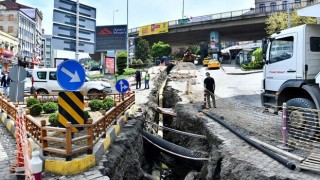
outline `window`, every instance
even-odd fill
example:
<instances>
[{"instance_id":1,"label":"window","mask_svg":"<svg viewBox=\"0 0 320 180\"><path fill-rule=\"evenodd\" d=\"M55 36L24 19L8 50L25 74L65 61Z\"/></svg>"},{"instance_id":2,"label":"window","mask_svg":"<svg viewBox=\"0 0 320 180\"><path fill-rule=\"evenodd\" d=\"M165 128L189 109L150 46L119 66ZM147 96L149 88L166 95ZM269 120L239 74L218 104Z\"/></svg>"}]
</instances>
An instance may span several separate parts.
<instances>
[{"instance_id":1,"label":"window","mask_svg":"<svg viewBox=\"0 0 320 180\"><path fill-rule=\"evenodd\" d=\"M272 11L276 11L277 10L277 6L275 2L271 2L270 5L270 10Z\"/></svg>"},{"instance_id":2,"label":"window","mask_svg":"<svg viewBox=\"0 0 320 180\"><path fill-rule=\"evenodd\" d=\"M265 12L266 8L265 9L265 4L259 4L259 11L261 12Z\"/></svg>"},{"instance_id":3,"label":"window","mask_svg":"<svg viewBox=\"0 0 320 180\"><path fill-rule=\"evenodd\" d=\"M277 39L273 40L271 45L269 57L269 62L272 63L273 63L285 60L291 58L293 55L293 43L294 39L291 35L290 37L280 38L282 39Z\"/></svg>"},{"instance_id":4,"label":"window","mask_svg":"<svg viewBox=\"0 0 320 180\"><path fill-rule=\"evenodd\" d=\"M320 37L311 37L310 40L310 50L313 52L320 52Z\"/></svg>"},{"instance_id":5,"label":"window","mask_svg":"<svg viewBox=\"0 0 320 180\"><path fill-rule=\"evenodd\" d=\"M14 26L8 26L8 33L13 33L14 28L12 27Z\"/></svg>"},{"instance_id":6,"label":"window","mask_svg":"<svg viewBox=\"0 0 320 180\"><path fill-rule=\"evenodd\" d=\"M37 77L40 79L45 80L46 79L46 75L47 75L46 71L41 71L43 72L39 71L41 72L37 72Z\"/></svg>"},{"instance_id":7,"label":"window","mask_svg":"<svg viewBox=\"0 0 320 180\"><path fill-rule=\"evenodd\" d=\"M49 80L57 80L56 76L56 72L49 72Z\"/></svg>"},{"instance_id":8,"label":"window","mask_svg":"<svg viewBox=\"0 0 320 180\"><path fill-rule=\"evenodd\" d=\"M288 2L287 1L283 1L282 6L282 7L283 10L287 10L288 6Z\"/></svg>"},{"instance_id":9,"label":"window","mask_svg":"<svg viewBox=\"0 0 320 180\"><path fill-rule=\"evenodd\" d=\"M8 18L9 21L14 21L14 15L12 14L10 14Z\"/></svg>"},{"instance_id":10,"label":"window","mask_svg":"<svg viewBox=\"0 0 320 180\"><path fill-rule=\"evenodd\" d=\"M3 31L3 26L0 26L0 31Z\"/></svg>"}]
</instances>

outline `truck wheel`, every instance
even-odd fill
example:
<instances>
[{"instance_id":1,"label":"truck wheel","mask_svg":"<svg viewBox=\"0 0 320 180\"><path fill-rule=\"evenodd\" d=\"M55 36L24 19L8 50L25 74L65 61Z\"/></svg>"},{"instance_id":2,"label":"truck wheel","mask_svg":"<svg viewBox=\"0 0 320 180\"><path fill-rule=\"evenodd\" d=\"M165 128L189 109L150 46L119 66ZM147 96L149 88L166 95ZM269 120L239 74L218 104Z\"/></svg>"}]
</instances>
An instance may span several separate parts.
<instances>
[{"instance_id":1,"label":"truck wheel","mask_svg":"<svg viewBox=\"0 0 320 180\"><path fill-rule=\"evenodd\" d=\"M314 138L317 133L318 123L318 116L315 112L307 110L307 108L310 109L316 109L316 108L315 104L311 101L307 99L303 98L295 98L288 101L287 100L287 105L290 106L299 107L297 108L288 108L287 113L287 119L288 117L287 126L288 132L292 137L297 138L310 139Z\"/></svg>"},{"instance_id":2,"label":"truck wheel","mask_svg":"<svg viewBox=\"0 0 320 180\"><path fill-rule=\"evenodd\" d=\"M41 89L37 91L37 94L41 95L48 94L50 94L46 91L47 90Z\"/></svg>"}]
</instances>

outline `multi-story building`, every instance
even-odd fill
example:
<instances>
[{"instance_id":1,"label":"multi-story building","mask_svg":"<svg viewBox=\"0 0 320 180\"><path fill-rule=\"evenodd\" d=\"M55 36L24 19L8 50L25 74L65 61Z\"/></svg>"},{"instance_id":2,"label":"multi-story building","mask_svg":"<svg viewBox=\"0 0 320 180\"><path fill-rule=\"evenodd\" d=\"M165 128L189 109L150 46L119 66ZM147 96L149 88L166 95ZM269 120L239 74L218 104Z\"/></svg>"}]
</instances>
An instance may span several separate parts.
<instances>
[{"instance_id":1,"label":"multi-story building","mask_svg":"<svg viewBox=\"0 0 320 180\"><path fill-rule=\"evenodd\" d=\"M7 71L9 70L9 66L10 64L14 65L17 64L17 61L15 57L17 55L18 51L18 47L19 43L18 38L16 38L11 35L10 35L7 33L0 31L0 67L2 71Z\"/></svg>"},{"instance_id":2,"label":"multi-story building","mask_svg":"<svg viewBox=\"0 0 320 180\"><path fill-rule=\"evenodd\" d=\"M42 35L43 39L42 37L43 46L42 44L43 49L42 52L42 57L44 61L44 66L49 68L50 67L54 67L54 65L53 52L51 43L52 39L52 35Z\"/></svg>"},{"instance_id":3,"label":"multi-story building","mask_svg":"<svg viewBox=\"0 0 320 180\"><path fill-rule=\"evenodd\" d=\"M6 0L4 1L0 1L0 30L3 29L3 31L19 39L19 46L20 44L19 54L20 56L19 63L30 66L35 64L39 64L40 60L41 46L41 26L43 17L41 12L37 9L26 6L15 2L15 0Z\"/></svg>"},{"instance_id":4,"label":"multi-story building","mask_svg":"<svg viewBox=\"0 0 320 180\"><path fill-rule=\"evenodd\" d=\"M309 5L320 1L318 0L255 0L255 9L261 12L263 12L268 11L266 12L275 11L279 11L291 9L295 9L299 7Z\"/></svg>"}]
</instances>

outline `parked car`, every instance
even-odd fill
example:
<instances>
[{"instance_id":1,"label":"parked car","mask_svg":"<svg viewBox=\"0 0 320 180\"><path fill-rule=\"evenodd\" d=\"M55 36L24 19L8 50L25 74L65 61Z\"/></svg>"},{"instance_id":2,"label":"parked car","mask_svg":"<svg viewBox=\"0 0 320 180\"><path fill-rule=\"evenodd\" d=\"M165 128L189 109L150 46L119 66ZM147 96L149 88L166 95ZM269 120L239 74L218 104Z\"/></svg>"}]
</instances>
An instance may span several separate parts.
<instances>
[{"instance_id":1,"label":"parked car","mask_svg":"<svg viewBox=\"0 0 320 180\"><path fill-rule=\"evenodd\" d=\"M99 66L93 66L89 68L86 72L87 75L89 76L97 74L100 74L100 71Z\"/></svg>"},{"instance_id":2,"label":"parked car","mask_svg":"<svg viewBox=\"0 0 320 180\"><path fill-rule=\"evenodd\" d=\"M208 64L208 69L213 68L219 69L220 67L220 62L216 59L212 59L214 60L210 60Z\"/></svg>"},{"instance_id":3,"label":"parked car","mask_svg":"<svg viewBox=\"0 0 320 180\"><path fill-rule=\"evenodd\" d=\"M210 58L204 58L203 62L202 62L204 66L207 66L210 60L213 60Z\"/></svg>"},{"instance_id":4,"label":"parked car","mask_svg":"<svg viewBox=\"0 0 320 180\"><path fill-rule=\"evenodd\" d=\"M45 68L41 69L33 69L34 87L35 89L38 94L56 94L59 92L64 91L60 86L57 81L57 77L56 75L57 69L55 68ZM111 86L109 83L102 81L93 81L88 77L86 76L84 84L79 90L84 92L84 94L88 94L107 93L111 93L112 91Z\"/></svg>"}]
</instances>

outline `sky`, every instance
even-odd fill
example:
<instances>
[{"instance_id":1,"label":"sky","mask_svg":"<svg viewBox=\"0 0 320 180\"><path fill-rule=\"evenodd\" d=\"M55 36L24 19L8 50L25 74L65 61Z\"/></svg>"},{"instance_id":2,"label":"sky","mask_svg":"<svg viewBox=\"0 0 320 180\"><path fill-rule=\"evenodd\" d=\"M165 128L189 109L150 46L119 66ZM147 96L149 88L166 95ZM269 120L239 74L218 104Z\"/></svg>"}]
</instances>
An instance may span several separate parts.
<instances>
[{"instance_id":1,"label":"sky","mask_svg":"<svg viewBox=\"0 0 320 180\"><path fill-rule=\"evenodd\" d=\"M129 29L150 24L180 19L182 18L183 1L184 3L184 15L187 17L192 17L213 14L224 12L240 10L245 9L249 9L254 6L254 0L189 0L78 0L83 4L96 8L97 13L96 22L96 26L109 25L113 25L113 13L114 15L114 24L127 24L127 1L129 1L129 17L128 19ZM39 9L43 14L42 28L45 29L45 34L52 34L52 17L54 0L17 0L18 3Z\"/></svg>"}]
</instances>

